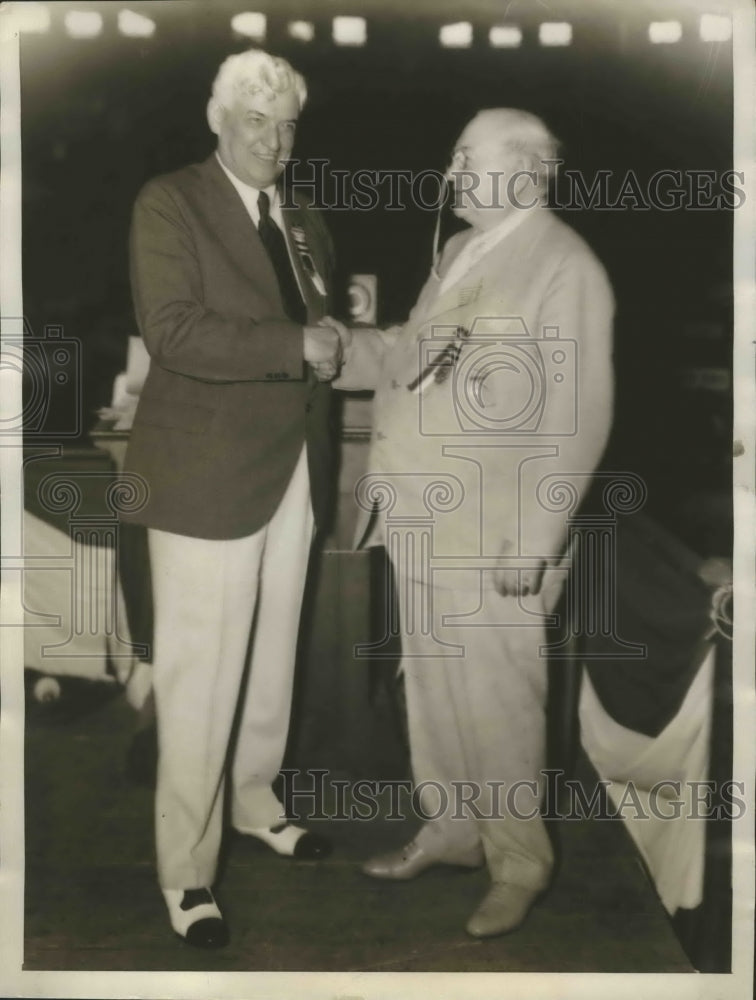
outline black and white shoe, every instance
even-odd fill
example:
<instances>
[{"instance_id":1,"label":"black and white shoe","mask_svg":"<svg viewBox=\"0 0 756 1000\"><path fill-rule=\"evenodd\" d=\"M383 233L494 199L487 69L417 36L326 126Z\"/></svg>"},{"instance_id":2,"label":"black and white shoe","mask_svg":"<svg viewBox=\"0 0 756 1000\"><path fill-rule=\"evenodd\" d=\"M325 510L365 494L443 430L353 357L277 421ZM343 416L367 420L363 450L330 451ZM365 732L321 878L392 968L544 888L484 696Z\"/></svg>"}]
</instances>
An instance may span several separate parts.
<instances>
[{"instance_id":1,"label":"black and white shoe","mask_svg":"<svg viewBox=\"0 0 756 1000\"><path fill-rule=\"evenodd\" d=\"M270 828L236 828L239 833L257 838L269 846L277 853L283 856L292 857L297 860L317 860L327 857L332 851L332 845L330 841L321 835L313 833L301 827L286 822Z\"/></svg>"},{"instance_id":2,"label":"black and white shoe","mask_svg":"<svg viewBox=\"0 0 756 1000\"><path fill-rule=\"evenodd\" d=\"M169 912L171 924L177 935L194 947L209 949L224 947L229 941L228 928L210 889L205 888L183 890L179 889L161 889Z\"/></svg>"}]
</instances>

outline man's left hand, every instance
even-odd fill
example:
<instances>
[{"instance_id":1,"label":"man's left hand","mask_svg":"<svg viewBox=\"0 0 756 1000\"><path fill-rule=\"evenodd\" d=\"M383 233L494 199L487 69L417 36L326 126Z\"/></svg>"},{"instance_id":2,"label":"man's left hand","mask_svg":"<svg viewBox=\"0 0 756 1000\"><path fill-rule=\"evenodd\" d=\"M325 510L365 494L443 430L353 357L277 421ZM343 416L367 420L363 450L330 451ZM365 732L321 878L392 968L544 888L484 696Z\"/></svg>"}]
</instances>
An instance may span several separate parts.
<instances>
[{"instance_id":1,"label":"man's left hand","mask_svg":"<svg viewBox=\"0 0 756 1000\"><path fill-rule=\"evenodd\" d=\"M324 363L310 365L312 368L316 376L319 381L331 381L336 378L339 369L333 364L329 362L322 362Z\"/></svg>"},{"instance_id":2,"label":"man's left hand","mask_svg":"<svg viewBox=\"0 0 756 1000\"><path fill-rule=\"evenodd\" d=\"M336 377L343 360L343 350L339 331L324 322L315 327L304 327L304 358L310 365L319 381L330 381Z\"/></svg>"}]
</instances>

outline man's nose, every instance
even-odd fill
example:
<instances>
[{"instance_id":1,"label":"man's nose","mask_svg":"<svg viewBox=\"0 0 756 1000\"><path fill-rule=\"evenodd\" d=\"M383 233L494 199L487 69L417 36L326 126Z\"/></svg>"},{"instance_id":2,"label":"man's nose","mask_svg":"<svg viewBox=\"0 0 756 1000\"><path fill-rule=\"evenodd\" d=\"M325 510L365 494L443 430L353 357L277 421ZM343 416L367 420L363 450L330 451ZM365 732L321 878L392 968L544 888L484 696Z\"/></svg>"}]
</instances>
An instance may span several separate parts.
<instances>
[{"instance_id":1,"label":"man's nose","mask_svg":"<svg viewBox=\"0 0 756 1000\"><path fill-rule=\"evenodd\" d=\"M280 139L277 127L274 123L268 122L261 136L261 139L264 145L272 152L277 151L280 147Z\"/></svg>"},{"instance_id":2,"label":"man's nose","mask_svg":"<svg viewBox=\"0 0 756 1000\"><path fill-rule=\"evenodd\" d=\"M448 173L459 171L462 169L465 163L465 155L460 149L452 153L450 164L448 168Z\"/></svg>"}]
</instances>

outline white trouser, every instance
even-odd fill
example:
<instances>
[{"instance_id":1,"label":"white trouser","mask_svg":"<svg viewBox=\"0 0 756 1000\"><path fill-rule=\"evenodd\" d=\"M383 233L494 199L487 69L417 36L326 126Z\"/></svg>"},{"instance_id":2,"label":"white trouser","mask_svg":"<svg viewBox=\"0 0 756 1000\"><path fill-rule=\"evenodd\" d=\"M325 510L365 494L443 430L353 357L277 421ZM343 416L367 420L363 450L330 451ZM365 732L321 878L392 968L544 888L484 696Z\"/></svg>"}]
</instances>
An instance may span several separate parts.
<instances>
[{"instance_id":1,"label":"white trouser","mask_svg":"<svg viewBox=\"0 0 756 1000\"><path fill-rule=\"evenodd\" d=\"M453 855L482 842L492 880L540 890L547 885L553 864L551 845L538 809L545 755L546 660L539 656L539 645L545 643L541 597L505 598L492 590L455 589L455 573L438 574L448 586L430 586L397 574L402 642L402 669L404 673L413 778L417 786L427 781L419 796L423 813L430 818L421 829L418 840L433 853ZM439 641L463 647L463 656L443 657ZM444 616L468 615L467 621L444 622ZM508 801L506 791L519 782L517 794ZM464 798L472 799L478 813L461 804ZM431 635L425 623L433 623Z\"/></svg>"},{"instance_id":2,"label":"white trouser","mask_svg":"<svg viewBox=\"0 0 756 1000\"><path fill-rule=\"evenodd\" d=\"M270 827L284 818L283 808L270 787L282 764L288 730L300 612L313 531L306 453L304 449L285 494L270 523L250 537L230 540L197 539L150 529L149 544L155 603L154 679L159 749L156 800L156 837L159 884L164 888L196 888L214 884L222 832L224 788L229 740L246 666L248 673L235 747L231 758L232 822L242 828Z\"/></svg>"}]
</instances>

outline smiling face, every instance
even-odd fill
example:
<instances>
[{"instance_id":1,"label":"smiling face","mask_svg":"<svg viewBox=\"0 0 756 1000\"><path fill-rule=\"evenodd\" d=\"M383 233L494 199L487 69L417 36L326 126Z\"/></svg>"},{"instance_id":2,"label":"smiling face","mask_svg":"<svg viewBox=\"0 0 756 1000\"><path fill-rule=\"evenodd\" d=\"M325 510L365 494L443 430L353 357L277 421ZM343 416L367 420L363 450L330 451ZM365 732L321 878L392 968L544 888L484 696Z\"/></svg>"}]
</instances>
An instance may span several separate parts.
<instances>
[{"instance_id":1,"label":"smiling face","mask_svg":"<svg viewBox=\"0 0 756 1000\"><path fill-rule=\"evenodd\" d=\"M223 163L239 180L260 190L273 184L282 171L286 160L290 158L293 146L297 119L299 115L299 103L296 93L291 89L279 92L238 93L230 107L221 106L215 99L211 100L208 109L208 117L211 129L218 135L218 152Z\"/></svg>"}]
</instances>

